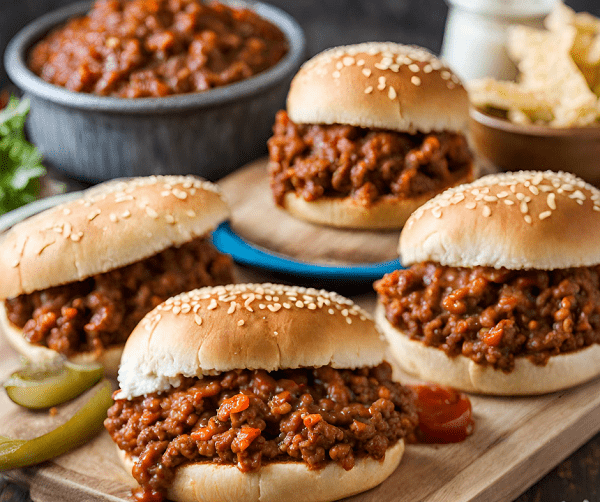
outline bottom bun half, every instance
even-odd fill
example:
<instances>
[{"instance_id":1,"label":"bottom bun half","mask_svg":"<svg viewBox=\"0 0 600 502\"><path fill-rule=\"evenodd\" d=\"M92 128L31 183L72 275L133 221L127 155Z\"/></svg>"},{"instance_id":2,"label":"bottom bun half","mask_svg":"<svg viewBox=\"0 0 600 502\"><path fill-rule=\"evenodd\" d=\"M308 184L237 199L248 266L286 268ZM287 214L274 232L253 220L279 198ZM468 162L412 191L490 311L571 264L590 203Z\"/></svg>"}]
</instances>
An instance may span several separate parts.
<instances>
[{"instance_id":1,"label":"bottom bun half","mask_svg":"<svg viewBox=\"0 0 600 502\"><path fill-rule=\"evenodd\" d=\"M0 329L4 334L6 339L15 350L32 362L41 364L49 361L59 356L57 352L46 347L29 343L24 337L23 330L12 324L8 319L5 304L4 302L0 302ZM82 364L93 362L100 362L104 367L104 371L105 375L112 378L116 378L124 344L110 347L103 351L98 355L92 352L85 352L77 354L69 358L73 362Z\"/></svg>"},{"instance_id":2,"label":"bottom bun half","mask_svg":"<svg viewBox=\"0 0 600 502\"><path fill-rule=\"evenodd\" d=\"M273 502L299 500L310 502L322 502L333 501L365 491L378 485L391 475L400 463L404 450L404 440L400 441L386 451L385 459L381 462L370 458L358 459L352 469L347 471L334 462L319 470L311 470L302 462L288 462L272 463L262 466L258 472L250 473L242 473L236 466L220 465L207 462L190 463L177 468L172 484L167 493L168 498L176 502ZM134 462L124 451L118 450L119 456L127 470L131 472Z\"/></svg>"},{"instance_id":3,"label":"bottom bun half","mask_svg":"<svg viewBox=\"0 0 600 502\"><path fill-rule=\"evenodd\" d=\"M404 226L405 222L412 213L430 199L450 186L438 192L432 192L413 197L401 199L389 197L383 197L370 206L364 206L351 197L338 198L330 197L322 197L314 201L307 201L302 197L293 192L286 193L284 199L284 208L295 217L314 223L342 228L369 229L398 229ZM457 181L454 186L470 181L473 177L469 175Z\"/></svg>"},{"instance_id":4,"label":"bottom bun half","mask_svg":"<svg viewBox=\"0 0 600 502\"><path fill-rule=\"evenodd\" d=\"M579 351L551 356L547 364L543 366L537 365L524 357L515 357L515 367L509 374L490 366L477 364L469 358L461 355L451 358L438 348L426 346L420 341L412 340L389 322L385 316L384 305L378 304L376 311L376 322L388 340L393 355L403 370L423 380L455 388L464 391L492 395L532 395L549 393L579 385L600 375L600 345L595 344Z\"/></svg>"}]
</instances>

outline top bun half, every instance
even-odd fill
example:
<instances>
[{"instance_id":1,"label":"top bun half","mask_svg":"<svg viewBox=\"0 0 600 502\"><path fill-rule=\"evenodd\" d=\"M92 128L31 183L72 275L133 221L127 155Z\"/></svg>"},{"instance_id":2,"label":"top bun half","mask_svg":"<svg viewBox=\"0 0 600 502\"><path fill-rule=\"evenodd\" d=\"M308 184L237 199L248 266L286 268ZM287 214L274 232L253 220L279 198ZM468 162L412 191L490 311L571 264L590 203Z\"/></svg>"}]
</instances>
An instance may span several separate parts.
<instances>
[{"instance_id":1,"label":"top bun half","mask_svg":"<svg viewBox=\"0 0 600 502\"><path fill-rule=\"evenodd\" d=\"M303 65L292 81L287 100L287 112L294 123L327 124L345 124L367 128L378 128L409 133L438 131L465 132L468 121L468 95L457 76L440 60L423 48L392 43L370 42L356 45L337 47L318 54Z\"/></svg>"},{"instance_id":2,"label":"top bun half","mask_svg":"<svg viewBox=\"0 0 600 502\"><path fill-rule=\"evenodd\" d=\"M82 280L88 277L122 267L156 254L172 246L181 245L207 233L228 217L229 209L216 185L192 176L152 176L108 183L88 190L80 198L45 211L14 226L0 243L0 299L10 298L59 285Z\"/></svg>"},{"instance_id":3,"label":"top bun half","mask_svg":"<svg viewBox=\"0 0 600 502\"><path fill-rule=\"evenodd\" d=\"M449 189L429 201L412 214L401 233L399 251L404 265L425 261L433 261L445 266L462 267L485 266L515 270L528 269L551 270L600 264L600 247L597 242L600 231L600 190L569 173L524 171L485 176L472 183Z\"/></svg>"},{"instance_id":4,"label":"top bun half","mask_svg":"<svg viewBox=\"0 0 600 502\"><path fill-rule=\"evenodd\" d=\"M164 391L179 384L181 377L196 377L237 369L263 369L270 372L281 369L330 365L337 368L352 368L377 365L383 361L385 345L370 316L350 300L335 293L319 290L271 284L238 284L197 289L171 298L149 313L134 330L126 343L119 370L120 398L129 398L154 392Z\"/></svg>"}]
</instances>

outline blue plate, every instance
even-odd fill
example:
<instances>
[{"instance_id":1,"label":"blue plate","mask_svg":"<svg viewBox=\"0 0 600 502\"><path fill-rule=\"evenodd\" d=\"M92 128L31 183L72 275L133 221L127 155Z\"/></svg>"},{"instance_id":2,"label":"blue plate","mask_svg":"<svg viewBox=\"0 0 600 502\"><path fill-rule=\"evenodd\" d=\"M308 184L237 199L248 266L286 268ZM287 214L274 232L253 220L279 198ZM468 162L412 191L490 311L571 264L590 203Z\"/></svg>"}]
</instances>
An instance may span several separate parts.
<instances>
[{"instance_id":1,"label":"blue plate","mask_svg":"<svg viewBox=\"0 0 600 502\"><path fill-rule=\"evenodd\" d=\"M236 262L241 264L259 268L281 274L314 280L341 281L347 283L359 283L372 282L380 278L385 274L393 271L402 268L399 259L376 263L356 264L340 266L321 265L295 260L259 247L249 243L234 232L228 222L224 222L213 232L212 239L214 245L219 251L231 255Z\"/></svg>"}]
</instances>

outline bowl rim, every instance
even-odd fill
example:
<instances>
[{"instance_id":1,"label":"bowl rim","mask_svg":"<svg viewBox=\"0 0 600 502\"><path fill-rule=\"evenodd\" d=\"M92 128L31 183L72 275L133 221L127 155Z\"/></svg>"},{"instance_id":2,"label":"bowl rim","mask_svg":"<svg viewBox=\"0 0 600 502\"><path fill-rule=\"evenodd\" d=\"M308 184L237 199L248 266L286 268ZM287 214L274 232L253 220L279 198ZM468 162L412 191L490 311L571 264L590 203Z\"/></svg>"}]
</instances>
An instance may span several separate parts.
<instances>
[{"instance_id":1,"label":"bowl rim","mask_svg":"<svg viewBox=\"0 0 600 502\"><path fill-rule=\"evenodd\" d=\"M597 140L600 136L600 126L593 126L566 128L558 128L542 125L530 124L532 125L516 124L505 119L491 115L471 105L469 111L470 118L479 124L489 128L515 134L530 136L534 136L558 138L578 137L579 138L590 137Z\"/></svg>"},{"instance_id":2,"label":"bowl rim","mask_svg":"<svg viewBox=\"0 0 600 502\"><path fill-rule=\"evenodd\" d=\"M290 15L277 7L254 0L219 0L229 6L249 8L281 29L288 41L289 50L282 60L269 69L247 79L203 92L171 95L157 98L125 98L70 91L63 87L48 83L31 71L26 63L26 55L32 46L53 28L71 18L88 12L94 3L94 0L84 0L50 12L29 23L10 40L4 55L4 64L10 79L25 92L65 107L117 113L156 113L214 107L238 100L247 98L270 89L295 72L306 57L306 37L298 22Z\"/></svg>"}]
</instances>

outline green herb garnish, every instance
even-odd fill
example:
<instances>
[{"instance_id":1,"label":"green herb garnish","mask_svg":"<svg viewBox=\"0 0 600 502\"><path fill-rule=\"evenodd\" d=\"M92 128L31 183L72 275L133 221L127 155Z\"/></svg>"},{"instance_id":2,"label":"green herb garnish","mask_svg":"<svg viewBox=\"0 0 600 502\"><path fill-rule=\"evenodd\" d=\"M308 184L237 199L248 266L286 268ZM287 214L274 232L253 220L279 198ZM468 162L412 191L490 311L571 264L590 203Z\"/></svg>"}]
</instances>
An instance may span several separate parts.
<instances>
[{"instance_id":1,"label":"green herb garnish","mask_svg":"<svg viewBox=\"0 0 600 502\"><path fill-rule=\"evenodd\" d=\"M38 178L47 172L41 163L41 155L37 149L25 139L24 126L29 108L29 99L19 100L12 96L7 105L0 113L0 214L7 212L35 200L39 192L40 186Z\"/></svg>"}]
</instances>

